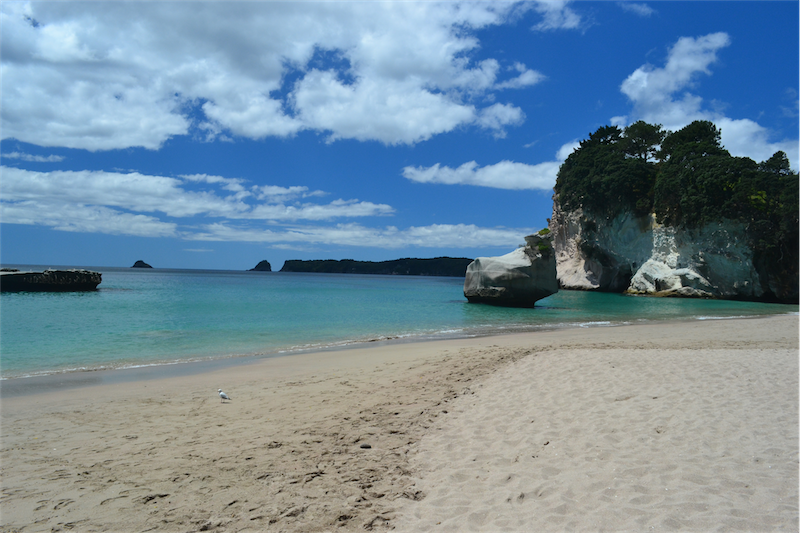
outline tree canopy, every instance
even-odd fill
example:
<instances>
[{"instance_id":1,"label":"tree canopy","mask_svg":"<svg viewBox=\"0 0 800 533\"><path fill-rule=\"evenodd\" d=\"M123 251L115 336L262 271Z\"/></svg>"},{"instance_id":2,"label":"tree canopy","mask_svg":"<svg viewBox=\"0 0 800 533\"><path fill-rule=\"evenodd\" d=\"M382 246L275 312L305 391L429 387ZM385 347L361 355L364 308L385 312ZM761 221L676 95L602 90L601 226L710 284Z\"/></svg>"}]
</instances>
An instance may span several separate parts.
<instances>
[{"instance_id":1,"label":"tree canopy","mask_svg":"<svg viewBox=\"0 0 800 533\"><path fill-rule=\"evenodd\" d=\"M555 189L563 206L568 209L586 207L595 213L613 216L624 210L633 210L639 215L649 213L652 208L653 191L656 175L656 168L652 162L665 134L660 126L654 126L640 121L628 126L624 131L615 126L605 126L590 134L589 139L582 141L579 148L570 155L559 170Z\"/></svg>"}]
</instances>

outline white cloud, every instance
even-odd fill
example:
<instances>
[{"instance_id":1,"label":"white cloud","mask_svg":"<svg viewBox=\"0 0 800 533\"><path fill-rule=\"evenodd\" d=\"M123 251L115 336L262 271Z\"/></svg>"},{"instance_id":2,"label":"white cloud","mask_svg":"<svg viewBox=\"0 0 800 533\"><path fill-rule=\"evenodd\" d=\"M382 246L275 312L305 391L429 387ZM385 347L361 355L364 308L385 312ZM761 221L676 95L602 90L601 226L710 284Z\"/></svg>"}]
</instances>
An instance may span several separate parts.
<instances>
[{"instance_id":1,"label":"white cloud","mask_svg":"<svg viewBox=\"0 0 800 533\"><path fill-rule=\"evenodd\" d=\"M557 161L561 162L565 161L570 154L580 146L580 141L574 140L569 143L564 144L559 150L556 155ZM552 182L555 184L555 181Z\"/></svg>"},{"instance_id":2,"label":"white cloud","mask_svg":"<svg viewBox=\"0 0 800 533\"><path fill-rule=\"evenodd\" d=\"M160 212L171 217L189 217L198 215L219 216L244 216L248 211L250 206L233 197L223 197L208 191L190 191L183 188L183 181L175 178L130 173L126 174L100 171L67 171L37 172L9 167L3 167L3 185L0 191L0 199L6 202L37 201L66 206L85 205L102 206L149 213Z\"/></svg>"},{"instance_id":3,"label":"white cloud","mask_svg":"<svg viewBox=\"0 0 800 533\"><path fill-rule=\"evenodd\" d=\"M621 90L633 103L633 117L623 116L613 117L611 122L623 126L627 121L643 120L650 123L661 124L668 130L676 131L696 120L711 120L721 129L722 143L731 154L750 158L761 162L779 150L786 152L793 167L798 168L798 141L789 139L778 141L770 141L770 131L749 119L733 119L718 112L705 109L702 97L683 90L691 87L699 74L711 74L710 66L717 61L717 52L730 44L730 37L724 33L715 33L696 38L682 36L670 50L665 66L661 69L646 64L633 72L621 85Z\"/></svg>"},{"instance_id":4,"label":"white cloud","mask_svg":"<svg viewBox=\"0 0 800 533\"><path fill-rule=\"evenodd\" d=\"M685 92L679 100L673 100L673 94L687 87L698 73L710 74L708 66L717 60L716 51L731 44L728 35L724 33L716 33L698 38L682 37L670 50L666 65L662 68L655 68L650 65L644 65L632 73L621 85L621 91L634 103L634 112L645 121L661 123L666 128L672 130L677 129L692 121L688 117L696 116L700 111L702 98Z\"/></svg>"},{"instance_id":5,"label":"white cloud","mask_svg":"<svg viewBox=\"0 0 800 533\"><path fill-rule=\"evenodd\" d=\"M635 14L644 17L648 17L652 16L655 12L655 10L646 4L642 3L638 3L627 1L622 1L617 4L624 10Z\"/></svg>"},{"instance_id":6,"label":"white cloud","mask_svg":"<svg viewBox=\"0 0 800 533\"><path fill-rule=\"evenodd\" d=\"M576 29L580 27L582 21L579 15L578 15L567 6L570 0L540 0L536 2L534 9L538 12L543 15L543 21L533 27L534 30L540 31L544 31L560 29Z\"/></svg>"},{"instance_id":7,"label":"white cloud","mask_svg":"<svg viewBox=\"0 0 800 533\"><path fill-rule=\"evenodd\" d=\"M472 57L480 45L474 30L505 23L528 5L515 2L472 3L428 2L255 2L39 3L4 2L0 8L2 31L2 136L38 145L105 150L139 146L156 150L170 137L198 131L209 138L291 136L306 129L325 133L329 142L341 139L376 140L386 144L413 144L462 126L488 127L501 137L503 128L521 123L521 111L505 103L506 117L476 105L472 101L492 101L496 90L527 87L538 82L542 75L525 67L516 78L498 83L497 76L505 67L492 58L476 61ZM577 17L563 3L537 3L548 28L571 27Z\"/></svg>"},{"instance_id":8,"label":"white cloud","mask_svg":"<svg viewBox=\"0 0 800 533\"><path fill-rule=\"evenodd\" d=\"M477 120L478 124L486 129L493 130L495 137L501 138L505 137L504 127L508 125L519 125L524 121L525 115L520 108L510 105L496 103L491 106L486 108L481 111Z\"/></svg>"},{"instance_id":9,"label":"white cloud","mask_svg":"<svg viewBox=\"0 0 800 533\"><path fill-rule=\"evenodd\" d=\"M281 187L279 186L265 185L263 186L253 186L252 188L258 200L264 200L270 203L275 203L291 201L297 198L301 198L328 195L323 191L309 191L308 187L302 186Z\"/></svg>"},{"instance_id":10,"label":"white cloud","mask_svg":"<svg viewBox=\"0 0 800 533\"><path fill-rule=\"evenodd\" d=\"M56 230L78 232L147 237L175 237L177 233L177 224L169 222L164 222L152 216L128 213L102 206L71 204L45 200L26 200L24 201L10 202L0 201L0 219L5 223L46 226Z\"/></svg>"},{"instance_id":11,"label":"white cloud","mask_svg":"<svg viewBox=\"0 0 800 533\"><path fill-rule=\"evenodd\" d=\"M341 224L334 226L321 226L286 228L276 230L234 226L223 223L216 223L205 226L203 232L196 233L187 238L202 241L233 241L267 243L284 248L292 248L298 244L324 244L389 249L408 247L447 248L467 248L516 246L523 241L524 236L535 232L534 228L482 228L474 225L460 224L451 225L443 224L408 228L403 230L391 226L383 228L371 228L356 224Z\"/></svg>"},{"instance_id":12,"label":"white cloud","mask_svg":"<svg viewBox=\"0 0 800 533\"><path fill-rule=\"evenodd\" d=\"M171 237L191 241L228 241L269 243L286 247L325 244L394 249L409 246L436 248L464 248L514 246L533 228L483 228L465 224L423 226L401 229L391 226L375 228L353 223L318 225L323 221L352 218L381 217L394 214L394 209L388 205L362 201L338 199L324 204L289 202L293 199L318 197L327 193L311 191L306 187L249 186L245 180L202 174L176 178L129 173L82 171L37 172L2 166L3 186L0 190L0 222L12 224L39 225L62 231L150 237ZM208 190L196 191L186 188L198 185ZM192 247L189 251L212 251Z\"/></svg>"},{"instance_id":13,"label":"white cloud","mask_svg":"<svg viewBox=\"0 0 800 533\"><path fill-rule=\"evenodd\" d=\"M517 89L534 85L545 79L545 76L537 71L528 69L524 64L517 62L511 69L521 73L516 77L496 85L496 89L504 89L508 88L513 89Z\"/></svg>"},{"instance_id":14,"label":"white cloud","mask_svg":"<svg viewBox=\"0 0 800 533\"><path fill-rule=\"evenodd\" d=\"M449 131L462 124L474 122L477 118L474 106L459 104L441 93L435 94L419 86L415 79L385 84L375 80L364 80L352 86L341 83L332 72L311 71L297 86L294 97L302 121L312 129L331 132L327 140L333 141L345 138L360 140L378 140L387 144L411 144L427 140L435 135Z\"/></svg>"},{"instance_id":15,"label":"white cloud","mask_svg":"<svg viewBox=\"0 0 800 533\"><path fill-rule=\"evenodd\" d=\"M17 159L28 162L59 162L63 161L66 157L54 155L43 156L17 152L10 152L12 153L2 154L2 158Z\"/></svg>"},{"instance_id":16,"label":"white cloud","mask_svg":"<svg viewBox=\"0 0 800 533\"><path fill-rule=\"evenodd\" d=\"M226 178L221 176L217 176L204 174L194 174L192 175L180 175L179 177L185 180L212 184L222 184L223 188L230 191L239 192L244 190L243 184L246 180L234 178Z\"/></svg>"},{"instance_id":17,"label":"white cloud","mask_svg":"<svg viewBox=\"0 0 800 533\"><path fill-rule=\"evenodd\" d=\"M479 167L475 161L471 161L454 168L437 164L431 167L407 167L403 169L403 175L408 179L422 183L429 183L471 185L514 190L529 189L545 190L552 189L554 182L553 177L557 171L560 163L554 162L549 162L531 165L509 161L502 161L496 164L483 167Z\"/></svg>"},{"instance_id":18,"label":"white cloud","mask_svg":"<svg viewBox=\"0 0 800 533\"><path fill-rule=\"evenodd\" d=\"M298 196L318 196L317 191L307 194L307 187L285 187L255 186L248 190L243 187L244 180L222 178L218 176L192 175L181 179L132 173L127 174L97 171L69 171L37 172L2 166L3 184L0 195L4 208L2 222L8 223L48 225L57 229L75 228L74 231L90 231L93 226L97 232L107 233L106 226L115 226L114 233L126 233L124 223L114 225L107 222L116 215L123 221L135 217L137 224L132 234L140 235L144 228L156 228L154 236L164 236L165 226L156 224L158 219L136 213L161 213L171 218L186 219L196 216L229 219L263 220L272 222L310 220L319 221L332 219L391 215L395 211L390 205L354 200L335 200L327 204L299 203L285 203ZM187 190L187 184L197 182L220 186L219 190L213 188L200 191ZM44 205L49 215L36 222L36 217L28 216L31 208L43 209ZM73 214L92 209L95 215L85 217L85 223L79 223ZM170 223L171 233L175 233L175 224Z\"/></svg>"},{"instance_id":19,"label":"white cloud","mask_svg":"<svg viewBox=\"0 0 800 533\"><path fill-rule=\"evenodd\" d=\"M790 103L790 105L782 105L780 108L783 116L787 117L796 118L800 115L800 101L798 98L798 91L793 88L787 88L784 92L784 96Z\"/></svg>"},{"instance_id":20,"label":"white cloud","mask_svg":"<svg viewBox=\"0 0 800 533\"><path fill-rule=\"evenodd\" d=\"M344 200L340 199L324 205L314 204L286 205L281 204L273 205L261 205L254 208L246 218L280 221L313 220L328 220L336 218L366 217L373 216L385 216L393 214L394 208L385 204L377 204L355 200Z\"/></svg>"},{"instance_id":21,"label":"white cloud","mask_svg":"<svg viewBox=\"0 0 800 533\"><path fill-rule=\"evenodd\" d=\"M721 143L732 155L749 157L758 162L766 160L779 150L786 153L792 168L797 169L800 162L800 148L798 140L784 140L776 142L769 141L770 131L749 119L732 119L725 117L715 117L714 121L721 131Z\"/></svg>"},{"instance_id":22,"label":"white cloud","mask_svg":"<svg viewBox=\"0 0 800 533\"><path fill-rule=\"evenodd\" d=\"M578 145L577 141L573 141L560 148L556 155L556 160L533 165L509 161L502 161L493 165L481 167L474 161L467 162L456 168L436 164L430 167L405 167L402 172L404 177L415 182L455 185L467 185L516 190L538 190L549 191L554 187L557 174L561 164Z\"/></svg>"}]
</instances>

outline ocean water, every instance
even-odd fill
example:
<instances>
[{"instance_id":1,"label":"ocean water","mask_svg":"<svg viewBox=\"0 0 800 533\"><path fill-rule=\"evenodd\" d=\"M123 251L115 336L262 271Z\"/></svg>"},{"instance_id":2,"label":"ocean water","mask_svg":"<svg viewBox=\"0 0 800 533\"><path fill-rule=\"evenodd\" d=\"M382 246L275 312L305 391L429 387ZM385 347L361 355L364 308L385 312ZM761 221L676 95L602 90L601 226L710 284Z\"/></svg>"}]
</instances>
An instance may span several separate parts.
<instances>
[{"instance_id":1,"label":"ocean water","mask_svg":"<svg viewBox=\"0 0 800 533\"><path fill-rule=\"evenodd\" d=\"M166 364L245 356L269 357L373 341L430 339L573 327L599 327L650 322L798 313L798 306L727 301L653 298L565 290L541 301L532 309L513 309L466 303L462 278L297 273L110 268L89 268L103 273L103 280L97 292L75 293L5 293L0 296L0 375L2 379L60 373Z\"/></svg>"}]
</instances>

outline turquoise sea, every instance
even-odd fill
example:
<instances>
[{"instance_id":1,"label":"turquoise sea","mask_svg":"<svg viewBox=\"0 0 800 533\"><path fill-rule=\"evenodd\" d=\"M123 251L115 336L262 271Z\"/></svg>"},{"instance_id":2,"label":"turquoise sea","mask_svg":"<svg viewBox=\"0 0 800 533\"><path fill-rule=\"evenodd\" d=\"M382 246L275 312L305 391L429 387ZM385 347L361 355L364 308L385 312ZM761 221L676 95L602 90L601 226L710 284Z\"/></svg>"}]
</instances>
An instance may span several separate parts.
<instances>
[{"instance_id":1,"label":"turquoise sea","mask_svg":"<svg viewBox=\"0 0 800 533\"><path fill-rule=\"evenodd\" d=\"M104 274L98 291L85 293L7 293L0 296L0 376L4 379L69 372L156 365L246 356L269 357L375 341L416 340L487 335L498 333L576 327L600 327L651 322L798 313L798 306L727 301L651 298L564 290L537 303L534 309L509 309L468 303L462 294L463 278L250 272L86 267ZM23 269L40 270L46 267L25 265L5 265Z\"/></svg>"}]
</instances>

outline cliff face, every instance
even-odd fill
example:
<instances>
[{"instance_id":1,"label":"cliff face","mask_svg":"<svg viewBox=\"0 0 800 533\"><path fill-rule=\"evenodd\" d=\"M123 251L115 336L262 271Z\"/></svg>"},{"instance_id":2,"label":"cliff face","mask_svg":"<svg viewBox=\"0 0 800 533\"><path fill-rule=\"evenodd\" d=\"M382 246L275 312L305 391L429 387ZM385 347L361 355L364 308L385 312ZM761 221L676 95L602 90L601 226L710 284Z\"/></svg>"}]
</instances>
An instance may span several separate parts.
<instances>
[{"instance_id":1,"label":"cliff face","mask_svg":"<svg viewBox=\"0 0 800 533\"><path fill-rule=\"evenodd\" d=\"M674 296L712 297L727 299L797 301L797 280L780 280L768 275L754 263L754 254L748 243L745 224L737 222L724 222L709 224L695 230L678 229L657 224L654 216L636 217L631 212L624 212L612 219L605 219L579 209L571 212L563 211L556 197L550 226L556 257L557 277L562 288Z\"/></svg>"}]
</instances>

